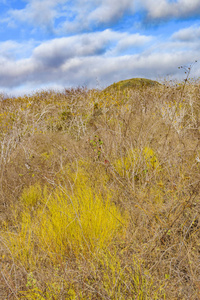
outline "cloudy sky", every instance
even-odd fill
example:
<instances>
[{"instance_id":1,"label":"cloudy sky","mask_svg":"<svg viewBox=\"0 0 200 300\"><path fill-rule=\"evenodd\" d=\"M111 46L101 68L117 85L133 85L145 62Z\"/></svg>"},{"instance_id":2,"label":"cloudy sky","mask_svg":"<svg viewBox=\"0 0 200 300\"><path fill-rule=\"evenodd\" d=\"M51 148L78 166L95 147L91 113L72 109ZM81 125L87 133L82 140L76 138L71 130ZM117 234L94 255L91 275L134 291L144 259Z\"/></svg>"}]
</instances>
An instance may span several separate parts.
<instances>
[{"instance_id":1,"label":"cloudy sky","mask_svg":"<svg viewBox=\"0 0 200 300\"><path fill-rule=\"evenodd\" d=\"M84 86L101 88L120 80L136 77L144 77L159 80L177 78L184 78L184 71L177 68L182 65L189 65L196 60L198 61L192 69L191 77L200 77L200 16L200 0L67 0L0 0L0 92L10 94L29 93L40 89Z\"/></svg>"}]
</instances>

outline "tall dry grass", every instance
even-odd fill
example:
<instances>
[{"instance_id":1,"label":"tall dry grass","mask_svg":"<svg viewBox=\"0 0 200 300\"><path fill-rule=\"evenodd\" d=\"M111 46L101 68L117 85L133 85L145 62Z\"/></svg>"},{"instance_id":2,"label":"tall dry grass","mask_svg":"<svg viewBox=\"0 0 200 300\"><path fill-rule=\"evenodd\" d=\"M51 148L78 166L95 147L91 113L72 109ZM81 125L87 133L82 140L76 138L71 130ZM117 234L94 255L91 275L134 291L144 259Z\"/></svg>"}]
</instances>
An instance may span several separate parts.
<instances>
[{"instance_id":1,"label":"tall dry grass","mask_svg":"<svg viewBox=\"0 0 200 300\"><path fill-rule=\"evenodd\" d=\"M52 91L36 93L32 95L10 99L1 99L0 104L0 179L1 273L0 294L2 299L164 299L200 299L199 248L200 244L199 221L200 199L199 195L200 183L200 150L199 139L200 83L187 80L182 84L167 84L150 88L108 92L78 88L59 93Z\"/></svg>"}]
</instances>

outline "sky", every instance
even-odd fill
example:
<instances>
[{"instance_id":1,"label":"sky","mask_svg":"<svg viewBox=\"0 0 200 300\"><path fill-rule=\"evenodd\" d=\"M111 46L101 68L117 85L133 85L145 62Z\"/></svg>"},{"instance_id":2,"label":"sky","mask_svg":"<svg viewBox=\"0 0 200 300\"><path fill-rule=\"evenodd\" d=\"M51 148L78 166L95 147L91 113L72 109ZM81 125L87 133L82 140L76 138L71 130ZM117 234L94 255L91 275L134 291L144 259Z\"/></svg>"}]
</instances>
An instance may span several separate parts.
<instances>
[{"instance_id":1,"label":"sky","mask_svg":"<svg viewBox=\"0 0 200 300\"><path fill-rule=\"evenodd\" d=\"M187 67L197 60L191 71L191 78L200 78L200 26L200 0L72 0L0 0L0 93L11 95L29 94L36 91L49 89L60 90L71 87L86 86L90 88L103 88L115 82L131 78L142 77L160 81L165 80L183 80L185 75L184 70L177 67L183 66Z\"/></svg>"}]
</instances>

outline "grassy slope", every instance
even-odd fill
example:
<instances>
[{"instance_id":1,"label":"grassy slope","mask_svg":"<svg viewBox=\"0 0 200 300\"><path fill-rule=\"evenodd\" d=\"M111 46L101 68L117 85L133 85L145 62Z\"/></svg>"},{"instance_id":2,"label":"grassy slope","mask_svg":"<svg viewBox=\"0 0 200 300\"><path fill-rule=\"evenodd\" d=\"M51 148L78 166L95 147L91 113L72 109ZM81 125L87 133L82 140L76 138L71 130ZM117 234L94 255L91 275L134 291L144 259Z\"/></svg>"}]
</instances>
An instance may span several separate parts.
<instances>
[{"instance_id":1,"label":"grassy slope","mask_svg":"<svg viewBox=\"0 0 200 300\"><path fill-rule=\"evenodd\" d=\"M115 90L119 90L123 91L123 90L128 88L130 89L141 88L148 87L152 87L160 85L160 83L159 82L144 78L134 78L126 80L125 80L114 83L105 89L104 91L108 92L112 92Z\"/></svg>"},{"instance_id":2,"label":"grassy slope","mask_svg":"<svg viewBox=\"0 0 200 300\"><path fill-rule=\"evenodd\" d=\"M199 186L200 155L199 140L199 104L200 84L187 83L185 90L182 85L179 90L171 86L157 85L153 87L100 92L95 90L78 89L67 90L63 93L43 92L21 98L0 101L0 210L1 244L0 252L2 280L0 284L0 298L19 299L187 299L199 299L199 211L200 207Z\"/></svg>"}]
</instances>

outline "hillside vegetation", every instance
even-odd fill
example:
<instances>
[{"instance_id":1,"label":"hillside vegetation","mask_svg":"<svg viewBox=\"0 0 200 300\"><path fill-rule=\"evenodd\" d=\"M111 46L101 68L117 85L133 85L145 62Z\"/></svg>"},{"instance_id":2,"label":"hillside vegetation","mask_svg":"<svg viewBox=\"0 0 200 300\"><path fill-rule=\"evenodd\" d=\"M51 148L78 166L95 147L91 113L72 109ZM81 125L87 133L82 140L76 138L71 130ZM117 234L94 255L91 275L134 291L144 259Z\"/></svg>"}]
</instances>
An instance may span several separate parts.
<instances>
[{"instance_id":1,"label":"hillside vegetation","mask_svg":"<svg viewBox=\"0 0 200 300\"><path fill-rule=\"evenodd\" d=\"M148 87L152 87L160 85L160 83L156 81L144 78L131 78L133 79L124 80L120 81L109 86L103 91L111 93L109 92L119 91L123 91L128 88L131 89L144 88Z\"/></svg>"},{"instance_id":2,"label":"hillside vegetation","mask_svg":"<svg viewBox=\"0 0 200 300\"><path fill-rule=\"evenodd\" d=\"M141 299L200 299L200 271L199 266L200 230L200 144L200 82L185 82L178 85L174 83L162 85L101 91L82 88L66 90L62 93L51 91L38 92L32 95L0 101L0 217L1 239L0 254L1 268L0 299L36 299L40 300L83 299L120 299L124 300Z\"/></svg>"}]
</instances>

